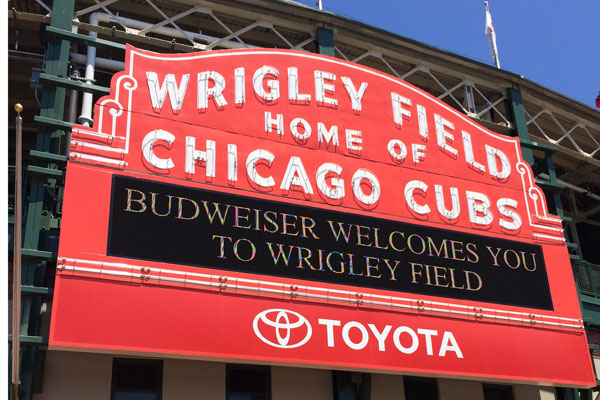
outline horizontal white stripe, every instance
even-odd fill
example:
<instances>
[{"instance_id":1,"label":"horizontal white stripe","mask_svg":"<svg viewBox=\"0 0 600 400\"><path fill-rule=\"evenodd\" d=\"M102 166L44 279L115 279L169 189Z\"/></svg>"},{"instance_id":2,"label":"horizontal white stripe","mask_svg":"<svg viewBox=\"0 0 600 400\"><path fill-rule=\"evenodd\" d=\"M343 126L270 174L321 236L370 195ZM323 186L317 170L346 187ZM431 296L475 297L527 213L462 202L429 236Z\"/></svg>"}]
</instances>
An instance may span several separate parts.
<instances>
[{"instance_id":1,"label":"horizontal white stripe","mask_svg":"<svg viewBox=\"0 0 600 400\"><path fill-rule=\"evenodd\" d=\"M229 289L259 294L268 294L296 298L303 298L317 300L326 303L333 301L368 307L370 305L384 307L391 311L416 311L424 313L446 314L489 321L506 322L506 321L523 323L533 327L549 326L582 330L584 328L582 320L578 319L489 308L468 306L457 304L364 293L318 287L293 285L282 283L199 273L153 268L130 264L66 258L59 258L59 271L68 271L137 279L159 283L166 282L225 290ZM98 268L83 267L79 265L92 265ZM114 268L120 268L126 270L118 270ZM165 276L166 273L174 276Z\"/></svg>"}]
</instances>

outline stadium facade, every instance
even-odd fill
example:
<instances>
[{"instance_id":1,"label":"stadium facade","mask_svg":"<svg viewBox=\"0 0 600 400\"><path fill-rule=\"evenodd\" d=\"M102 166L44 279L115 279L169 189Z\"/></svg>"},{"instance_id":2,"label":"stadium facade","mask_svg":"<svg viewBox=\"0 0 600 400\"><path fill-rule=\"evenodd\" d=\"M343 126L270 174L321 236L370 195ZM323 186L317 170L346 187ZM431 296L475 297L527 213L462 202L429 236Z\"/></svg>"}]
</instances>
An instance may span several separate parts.
<instances>
[{"instance_id":1,"label":"stadium facade","mask_svg":"<svg viewBox=\"0 0 600 400\"><path fill-rule=\"evenodd\" d=\"M600 112L519 76L334 14L286 1L158 1L154 0L54 1L11 0L9 14L9 104L23 103L24 157L20 303L19 399L163 399L207 398L212 399L591 399L598 393L595 366L600 360L600 250ZM9 189L9 249L15 233L14 190ZM15 124L10 122L9 177L14 181ZM17 264L9 251L9 276Z\"/></svg>"}]
</instances>

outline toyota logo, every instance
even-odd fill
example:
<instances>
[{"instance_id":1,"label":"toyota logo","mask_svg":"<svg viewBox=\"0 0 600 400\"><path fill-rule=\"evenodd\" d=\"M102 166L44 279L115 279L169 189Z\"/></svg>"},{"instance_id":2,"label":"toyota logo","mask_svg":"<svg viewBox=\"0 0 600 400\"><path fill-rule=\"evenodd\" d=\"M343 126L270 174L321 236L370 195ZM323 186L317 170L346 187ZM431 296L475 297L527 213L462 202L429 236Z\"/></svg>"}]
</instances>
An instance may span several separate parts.
<instances>
[{"instance_id":1,"label":"toyota logo","mask_svg":"<svg viewBox=\"0 0 600 400\"><path fill-rule=\"evenodd\" d=\"M306 318L297 312L283 309L269 309L257 314L253 322L253 328L256 335L265 343L278 348L296 348L305 344L310 338L312 334L312 329L310 324Z\"/></svg>"}]
</instances>

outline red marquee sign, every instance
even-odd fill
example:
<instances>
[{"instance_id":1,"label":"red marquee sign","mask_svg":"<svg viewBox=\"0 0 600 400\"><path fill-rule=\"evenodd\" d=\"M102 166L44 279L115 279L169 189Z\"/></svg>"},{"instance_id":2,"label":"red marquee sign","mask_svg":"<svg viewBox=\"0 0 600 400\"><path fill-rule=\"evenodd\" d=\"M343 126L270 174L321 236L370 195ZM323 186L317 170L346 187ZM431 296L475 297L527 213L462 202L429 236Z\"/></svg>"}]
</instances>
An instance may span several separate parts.
<instances>
[{"instance_id":1,"label":"red marquee sign","mask_svg":"<svg viewBox=\"0 0 600 400\"><path fill-rule=\"evenodd\" d=\"M362 66L310 53L260 49L165 55L127 48L125 71L113 76L110 95L97 100L93 127L73 126L50 337L51 348L139 353L280 364L569 385L586 387L595 383L560 219L548 213L543 192L535 185L531 169L522 159L518 139L495 134L428 94L403 81Z\"/></svg>"}]
</instances>

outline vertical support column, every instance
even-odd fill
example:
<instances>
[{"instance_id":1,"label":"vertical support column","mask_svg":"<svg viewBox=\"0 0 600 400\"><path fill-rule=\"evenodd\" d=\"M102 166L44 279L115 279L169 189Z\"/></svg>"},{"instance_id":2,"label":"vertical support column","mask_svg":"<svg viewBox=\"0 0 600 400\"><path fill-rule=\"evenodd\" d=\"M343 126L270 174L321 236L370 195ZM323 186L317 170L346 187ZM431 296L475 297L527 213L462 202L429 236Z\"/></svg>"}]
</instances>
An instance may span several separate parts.
<instances>
[{"instance_id":1,"label":"vertical support column","mask_svg":"<svg viewBox=\"0 0 600 400\"><path fill-rule=\"evenodd\" d=\"M555 149L550 150L548 146L543 145L530 141L530 139L525 117L525 113L521 93L518 89L508 88L509 107L515 128L515 132L521 141L521 149L524 160L534 168L534 173L539 173L540 168L549 175L548 185L553 195L547 199L549 208L553 208L552 212L562 218L564 217L562 203L559 191L563 187L557 183L554 165L551 154ZM545 155L544 159L535 162L532 147L544 151ZM537 182L540 184L544 182Z\"/></svg>"},{"instance_id":2,"label":"vertical support column","mask_svg":"<svg viewBox=\"0 0 600 400\"><path fill-rule=\"evenodd\" d=\"M556 175L553 160L551 156L547 154L545 159L547 172L549 176L549 181L553 183L557 183ZM560 216L563 219L564 215L562 203L559 190L556 190L552 192L553 197L553 201L556 215Z\"/></svg>"},{"instance_id":3,"label":"vertical support column","mask_svg":"<svg viewBox=\"0 0 600 400\"><path fill-rule=\"evenodd\" d=\"M318 48L317 50L319 54L335 57L334 38L333 31L329 29L321 27L317 27L317 42Z\"/></svg>"},{"instance_id":4,"label":"vertical support column","mask_svg":"<svg viewBox=\"0 0 600 400\"><path fill-rule=\"evenodd\" d=\"M508 90L509 108L517 136L522 139L529 141L529 134L526 121L524 108L521 93L520 91L510 87ZM524 160L531 165L533 165L534 161L533 153L531 149L522 147L521 149Z\"/></svg>"}]
</instances>

